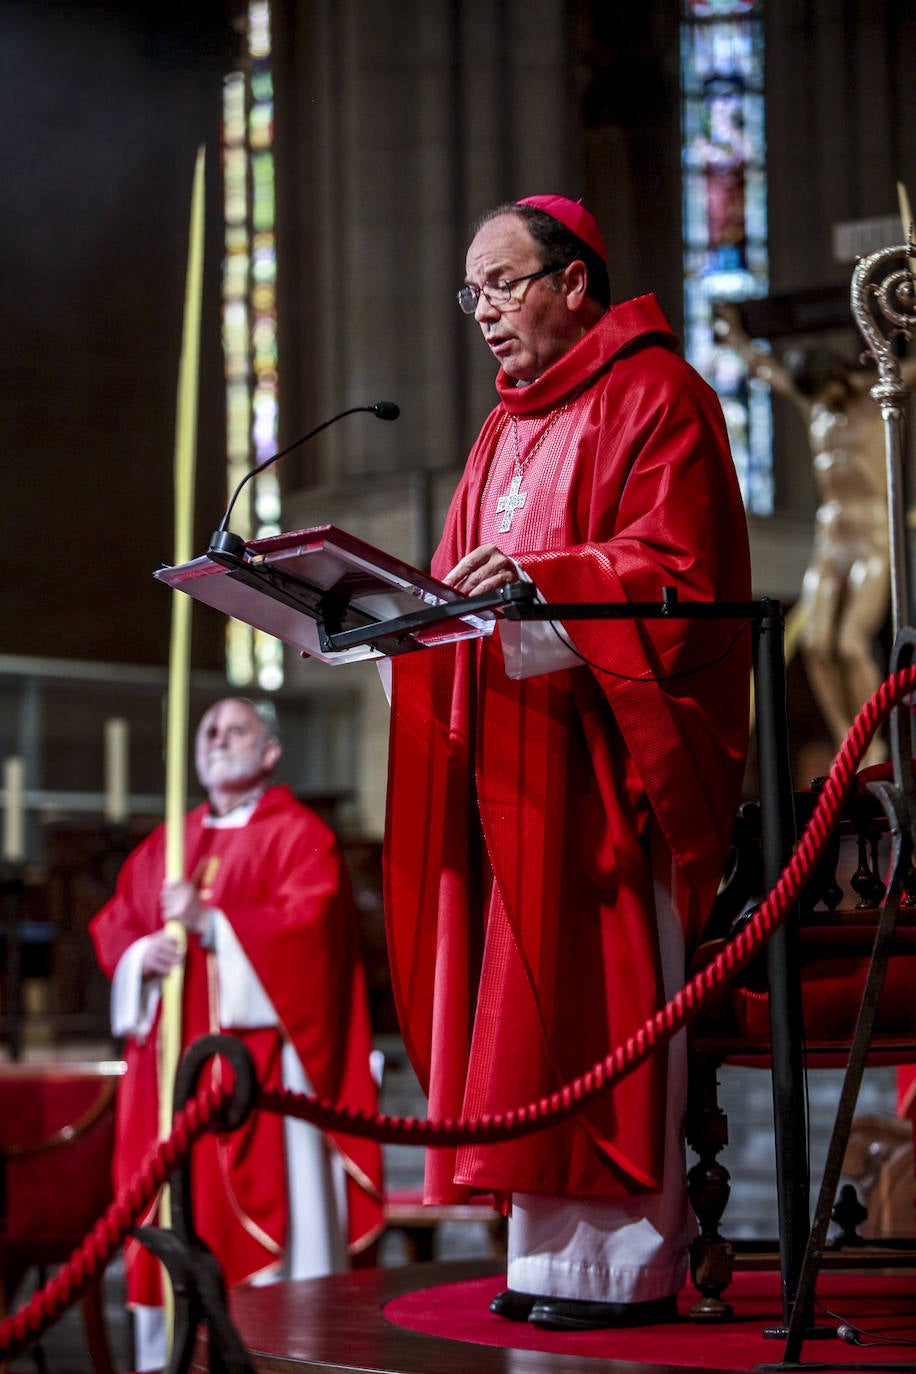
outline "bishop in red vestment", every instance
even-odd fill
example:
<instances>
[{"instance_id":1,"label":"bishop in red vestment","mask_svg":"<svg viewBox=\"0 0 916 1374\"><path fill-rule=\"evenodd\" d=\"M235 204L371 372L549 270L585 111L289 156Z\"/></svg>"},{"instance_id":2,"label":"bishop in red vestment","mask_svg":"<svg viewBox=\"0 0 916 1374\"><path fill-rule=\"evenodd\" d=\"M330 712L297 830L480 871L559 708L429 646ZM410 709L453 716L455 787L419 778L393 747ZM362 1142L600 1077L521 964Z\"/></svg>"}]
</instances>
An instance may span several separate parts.
<instances>
[{"instance_id":1,"label":"bishop in red vestment","mask_svg":"<svg viewBox=\"0 0 916 1374\"><path fill-rule=\"evenodd\" d=\"M492 1114L538 1098L584 1071L637 1030L683 981L685 953L698 933L716 890L740 792L748 732L749 628L738 622L670 620L569 621L562 626L506 626L488 639L433 649L394 660L386 876L390 956L404 1038L435 1117ZM592 215L563 197L534 197L485 216L471 245L459 304L475 317L498 362L498 404L485 421L451 505L432 570L463 592L483 592L525 576L546 601L659 601L668 587L688 601L741 600L751 595L746 522L718 398L676 352L672 333L653 296L609 307L604 245ZM556 1325L602 1324L667 1315L684 1272L687 1236L682 1159L683 1045L672 1058L663 1050L575 1119L517 1142L428 1154L427 1197L453 1200L476 1188L510 1200L510 1290L496 1302L501 1314ZM524 1240L512 1244L516 1217Z\"/></svg>"},{"instance_id":2,"label":"bishop in red vestment","mask_svg":"<svg viewBox=\"0 0 916 1374\"><path fill-rule=\"evenodd\" d=\"M180 956L162 921L173 916L189 928L183 983L183 1044L216 1031L231 1033L247 1044L264 1087L294 1087L373 1112L378 1108L370 1067L368 1004L352 897L338 844L331 830L284 786L267 785L281 748L250 703L225 699L206 712L197 735L197 768L210 799L185 818L186 882L165 882L165 833L161 826L128 858L119 875L116 893L89 925L100 963L113 982L113 1030L126 1036L127 1073L119 1091L115 1180L119 1188L130 1180L158 1133L157 1030L161 976ZM195 1144L192 1159L196 1229L217 1256L229 1284L278 1276L309 1277L347 1267L347 1253L366 1246L381 1230L381 1159L377 1144L348 1138L327 1139L310 1125L255 1111L241 1129L223 1136L206 1134ZM161 1304L157 1263L145 1249L128 1242L128 1302L139 1309ZM155 1352L137 1366L156 1367Z\"/></svg>"}]
</instances>

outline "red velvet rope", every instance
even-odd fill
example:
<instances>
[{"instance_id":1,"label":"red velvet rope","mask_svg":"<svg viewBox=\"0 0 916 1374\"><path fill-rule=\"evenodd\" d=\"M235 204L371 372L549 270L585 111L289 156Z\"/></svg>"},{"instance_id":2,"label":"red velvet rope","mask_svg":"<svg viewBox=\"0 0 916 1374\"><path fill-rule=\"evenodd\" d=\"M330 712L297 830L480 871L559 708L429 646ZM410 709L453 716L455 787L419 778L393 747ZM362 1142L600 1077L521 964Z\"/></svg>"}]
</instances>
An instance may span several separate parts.
<instances>
[{"instance_id":1,"label":"red velvet rope","mask_svg":"<svg viewBox=\"0 0 916 1374\"><path fill-rule=\"evenodd\" d=\"M657 1046L665 1043L698 1013L706 997L733 978L756 955L793 906L825 848L861 758L882 720L896 704L916 689L916 667L910 667L885 680L859 712L834 763L814 811L783 874L745 927L693 979L624 1043L582 1075L550 1095L507 1112L477 1119L424 1120L370 1114L312 1096L260 1089L258 1107L309 1121L322 1129L381 1141L442 1147L509 1139L532 1133L573 1114L641 1064ZM168 1175L184 1161L191 1145L232 1096L231 1084L218 1089L205 1087L177 1114L169 1137L151 1147L143 1164L56 1276L16 1313L0 1322L0 1355L7 1356L34 1342L102 1271L120 1243L145 1212Z\"/></svg>"}]
</instances>

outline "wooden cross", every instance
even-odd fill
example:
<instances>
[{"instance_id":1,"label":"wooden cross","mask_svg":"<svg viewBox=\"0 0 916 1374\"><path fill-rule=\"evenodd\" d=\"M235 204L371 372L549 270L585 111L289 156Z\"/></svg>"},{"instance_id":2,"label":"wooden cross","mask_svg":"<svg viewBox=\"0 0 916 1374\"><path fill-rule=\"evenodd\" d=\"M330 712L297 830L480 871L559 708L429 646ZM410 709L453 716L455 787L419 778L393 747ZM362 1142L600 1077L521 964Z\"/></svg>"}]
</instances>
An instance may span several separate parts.
<instances>
[{"instance_id":1,"label":"wooden cross","mask_svg":"<svg viewBox=\"0 0 916 1374\"><path fill-rule=\"evenodd\" d=\"M522 479L522 473L516 472L512 479L509 491L498 498L496 505L496 512L503 515L502 523L498 527L498 532L504 533L510 530L514 513L526 504L527 493L519 490Z\"/></svg>"}]
</instances>

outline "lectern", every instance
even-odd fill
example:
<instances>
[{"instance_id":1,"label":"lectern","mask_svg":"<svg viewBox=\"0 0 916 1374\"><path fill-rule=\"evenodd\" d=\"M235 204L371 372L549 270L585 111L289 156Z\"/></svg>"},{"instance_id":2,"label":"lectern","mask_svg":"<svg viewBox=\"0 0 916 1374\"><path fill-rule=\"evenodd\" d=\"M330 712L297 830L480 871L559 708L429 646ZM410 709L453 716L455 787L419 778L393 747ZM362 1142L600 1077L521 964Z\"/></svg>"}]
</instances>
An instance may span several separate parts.
<instances>
[{"instance_id":1,"label":"lectern","mask_svg":"<svg viewBox=\"0 0 916 1374\"><path fill-rule=\"evenodd\" d=\"M206 554L182 565L158 569L154 576L169 586L282 640L287 645L329 664L358 661L491 633L495 623L494 605L511 603L519 594L468 598L444 583L330 524L246 542L234 536L212 545ZM533 599L533 590L522 586L522 599Z\"/></svg>"}]
</instances>

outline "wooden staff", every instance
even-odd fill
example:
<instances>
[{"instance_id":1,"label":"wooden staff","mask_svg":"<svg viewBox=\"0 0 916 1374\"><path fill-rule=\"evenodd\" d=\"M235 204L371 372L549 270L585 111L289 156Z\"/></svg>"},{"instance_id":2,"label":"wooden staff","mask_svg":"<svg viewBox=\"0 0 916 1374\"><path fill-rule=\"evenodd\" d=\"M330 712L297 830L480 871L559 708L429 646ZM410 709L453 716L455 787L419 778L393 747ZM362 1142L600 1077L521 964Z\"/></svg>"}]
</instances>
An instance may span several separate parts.
<instances>
[{"instance_id":1,"label":"wooden staff","mask_svg":"<svg viewBox=\"0 0 916 1374\"><path fill-rule=\"evenodd\" d=\"M203 270L205 149L198 148L193 185L185 301L177 399L174 466L175 508L175 565L188 562L192 555L194 478L196 448L201 305ZM187 804L187 772L191 614L192 598L175 595L172 604L166 747L166 878L184 878L184 820ZM181 1051L183 963L178 963L163 980L159 1046L159 1138L165 1138L171 1130L174 1083ZM184 952L187 932L179 921L168 921L167 928ZM171 1214L168 1190L163 1188L160 1210L160 1224L169 1227Z\"/></svg>"}]
</instances>

